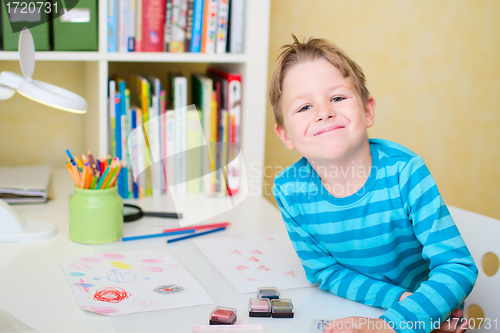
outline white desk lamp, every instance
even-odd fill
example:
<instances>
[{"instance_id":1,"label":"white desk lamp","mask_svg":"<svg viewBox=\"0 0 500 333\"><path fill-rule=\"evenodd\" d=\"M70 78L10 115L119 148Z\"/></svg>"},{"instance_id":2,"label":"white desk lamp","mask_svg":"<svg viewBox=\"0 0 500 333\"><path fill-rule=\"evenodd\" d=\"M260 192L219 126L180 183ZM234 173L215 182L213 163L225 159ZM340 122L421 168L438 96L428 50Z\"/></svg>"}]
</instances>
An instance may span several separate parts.
<instances>
[{"instance_id":1,"label":"white desk lamp","mask_svg":"<svg viewBox=\"0 0 500 333\"><path fill-rule=\"evenodd\" d=\"M86 113L87 107L87 103L84 98L71 92L56 86L43 82L31 79L35 66L35 51L33 38L29 30L25 28L20 32L19 45L20 66L24 76L6 71L0 73L0 100L5 100L11 98L16 92L28 98L45 105L66 111L81 114ZM24 221L7 203L0 199L0 242L25 242L41 240L53 237L57 233L55 225L51 222L47 221L37 220Z\"/></svg>"}]
</instances>

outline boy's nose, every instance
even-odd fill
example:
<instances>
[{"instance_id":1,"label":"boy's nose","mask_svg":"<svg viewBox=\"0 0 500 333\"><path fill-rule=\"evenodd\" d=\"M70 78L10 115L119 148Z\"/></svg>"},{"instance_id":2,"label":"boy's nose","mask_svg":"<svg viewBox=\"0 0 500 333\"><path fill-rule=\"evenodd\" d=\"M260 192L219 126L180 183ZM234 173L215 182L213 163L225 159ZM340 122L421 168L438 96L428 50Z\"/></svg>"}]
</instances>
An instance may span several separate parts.
<instances>
[{"instance_id":1,"label":"boy's nose","mask_svg":"<svg viewBox=\"0 0 500 333\"><path fill-rule=\"evenodd\" d=\"M316 115L316 121L325 120L333 117L336 115L334 111L331 108L327 107L320 107Z\"/></svg>"}]
</instances>

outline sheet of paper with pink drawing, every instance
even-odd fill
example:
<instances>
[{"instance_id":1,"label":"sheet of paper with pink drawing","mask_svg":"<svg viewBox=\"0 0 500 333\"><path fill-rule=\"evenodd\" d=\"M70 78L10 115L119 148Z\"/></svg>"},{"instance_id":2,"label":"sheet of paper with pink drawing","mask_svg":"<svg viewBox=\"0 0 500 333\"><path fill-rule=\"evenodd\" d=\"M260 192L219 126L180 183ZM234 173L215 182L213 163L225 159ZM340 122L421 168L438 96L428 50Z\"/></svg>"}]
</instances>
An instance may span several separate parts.
<instances>
[{"instance_id":1,"label":"sheet of paper with pink drawing","mask_svg":"<svg viewBox=\"0 0 500 333\"><path fill-rule=\"evenodd\" d=\"M209 295L166 249L144 249L140 250L87 255L77 257L59 258L59 262L81 309L105 315L117 315L209 304L213 304L213 301Z\"/></svg>"},{"instance_id":2,"label":"sheet of paper with pink drawing","mask_svg":"<svg viewBox=\"0 0 500 333\"><path fill-rule=\"evenodd\" d=\"M289 289L312 286L305 277L305 272L286 233L266 235L241 237L207 238L192 239L200 250L219 270L233 285L241 293L257 292L257 287L275 286L279 289Z\"/></svg>"}]
</instances>

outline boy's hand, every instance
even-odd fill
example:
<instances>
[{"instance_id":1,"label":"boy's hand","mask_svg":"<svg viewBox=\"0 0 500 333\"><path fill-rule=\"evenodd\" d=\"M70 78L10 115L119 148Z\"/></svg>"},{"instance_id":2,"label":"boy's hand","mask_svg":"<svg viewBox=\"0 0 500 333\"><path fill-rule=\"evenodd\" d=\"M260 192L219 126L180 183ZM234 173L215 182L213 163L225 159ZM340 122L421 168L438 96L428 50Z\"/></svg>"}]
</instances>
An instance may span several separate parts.
<instances>
[{"instance_id":1,"label":"boy's hand","mask_svg":"<svg viewBox=\"0 0 500 333\"><path fill-rule=\"evenodd\" d=\"M469 323L466 319L462 318L463 312L460 308L456 308L452 313L449 320L443 322L438 329L433 330L431 333L462 333L466 331ZM408 292L404 292L401 296L399 302L403 300L414 293Z\"/></svg>"},{"instance_id":2,"label":"boy's hand","mask_svg":"<svg viewBox=\"0 0 500 333\"><path fill-rule=\"evenodd\" d=\"M380 318L352 317L348 317L344 318L338 319L329 323L323 333L395 333L395 331L390 328L389 324Z\"/></svg>"},{"instance_id":3,"label":"boy's hand","mask_svg":"<svg viewBox=\"0 0 500 333\"><path fill-rule=\"evenodd\" d=\"M469 325L469 323L465 318L461 318L463 314L463 312L460 308L456 308L450 316L449 320L443 322L440 327L432 331L431 333L462 333L466 331Z\"/></svg>"}]
</instances>

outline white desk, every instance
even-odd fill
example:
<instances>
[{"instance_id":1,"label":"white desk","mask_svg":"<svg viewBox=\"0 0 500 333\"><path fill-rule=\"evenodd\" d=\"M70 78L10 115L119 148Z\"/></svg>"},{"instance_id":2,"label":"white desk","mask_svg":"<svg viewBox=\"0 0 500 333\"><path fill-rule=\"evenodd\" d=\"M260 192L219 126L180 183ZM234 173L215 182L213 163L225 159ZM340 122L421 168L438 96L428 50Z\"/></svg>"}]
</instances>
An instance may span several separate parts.
<instances>
[{"instance_id":1,"label":"white desk","mask_svg":"<svg viewBox=\"0 0 500 333\"><path fill-rule=\"evenodd\" d=\"M235 307L238 312L238 322L245 324L262 324L266 332L309 332L308 326L313 319L333 319L351 316L377 317L384 313L382 309L369 307L335 296L316 287L282 290L282 298L291 298L295 309L295 319L249 318L247 310L248 300L254 294L240 294L207 259L192 242L188 240L166 245L163 238L89 246L72 242L68 236L68 200L73 191L70 177L62 170L54 170L51 187L55 199L44 205L14 206L24 219L38 218L53 221L59 232L52 239L30 243L0 243L0 306L29 326L42 333L73 332L111 333L134 332L173 332L177 333L192 332L192 325L207 325L209 314L216 305ZM57 258L96 252L119 251L157 247L166 247L213 298L215 305L209 305L109 317L81 310L59 265ZM227 230L203 237L218 237L238 235L253 235L283 232L285 228L278 210L261 197L250 195L234 209L206 222L229 221L233 223ZM167 222L149 218L140 222L158 225ZM151 206L157 205L152 199ZM147 204L141 205L147 209Z\"/></svg>"}]
</instances>

